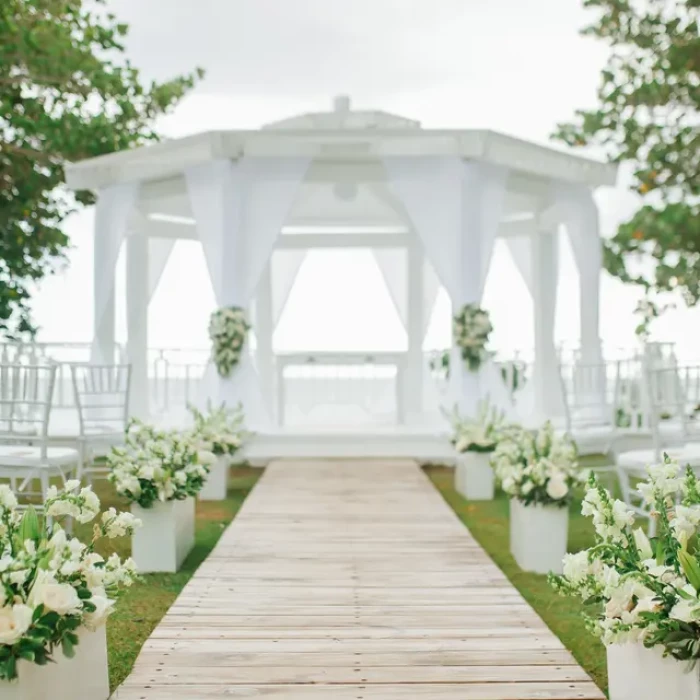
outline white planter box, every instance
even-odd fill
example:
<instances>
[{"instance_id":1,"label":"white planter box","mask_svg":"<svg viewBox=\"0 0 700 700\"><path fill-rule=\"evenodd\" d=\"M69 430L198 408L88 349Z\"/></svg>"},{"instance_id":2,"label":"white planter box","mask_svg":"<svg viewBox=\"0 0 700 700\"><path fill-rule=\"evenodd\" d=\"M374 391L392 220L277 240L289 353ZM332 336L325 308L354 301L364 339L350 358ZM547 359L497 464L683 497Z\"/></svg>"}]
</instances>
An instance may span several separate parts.
<instances>
[{"instance_id":1,"label":"white planter box","mask_svg":"<svg viewBox=\"0 0 700 700\"><path fill-rule=\"evenodd\" d=\"M102 627L94 633L84 630L79 631L80 642L75 648L75 656L71 660L65 657L61 648L55 650L53 656L55 662L42 666L22 660L18 664L18 679L14 681L0 681L0 700L107 700L109 696L109 683L107 659L106 628Z\"/></svg>"},{"instance_id":2,"label":"white planter box","mask_svg":"<svg viewBox=\"0 0 700 700\"><path fill-rule=\"evenodd\" d=\"M494 500L494 472L490 465L491 453L484 453L469 451L458 455L455 470L455 490L469 500Z\"/></svg>"},{"instance_id":3,"label":"white planter box","mask_svg":"<svg viewBox=\"0 0 700 700\"><path fill-rule=\"evenodd\" d=\"M663 658L661 647L647 649L641 644L630 643L626 644L614 644L607 647L607 656L610 700L700 700L700 668L696 667L692 672L686 674L687 664L669 657Z\"/></svg>"},{"instance_id":4,"label":"white planter box","mask_svg":"<svg viewBox=\"0 0 700 700\"><path fill-rule=\"evenodd\" d=\"M227 496L227 486L230 462L232 458L228 455L222 455L217 458L215 463L210 466L210 472L206 482L198 495L199 500L204 501L218 501L225 500Z\"/></svg>"},{"instance_id":5,"label":"white planter box","mask_svg":"<svg viewBox=\"0 0 700 700\"><path fill-rule=\"evenodd\" d=\"M510 501L510 540L511 552L522 570L544 574L551 572L562 573L562 561L567 549L569 507L560 508L555 506L530 505L525 506L515 498Z\"/></svg>"},{"instance_id":6,"label":"white planter box","mask_svg":"<svg viewBox=\"0 0 700 700\"><path fill-rule=\"evenodd\" d=\"M132 537L132 556L140 573L157 572L177 572L194 545L195 533L195 502L193 498L182 500L175 500L162 503L158 502L151 508L145 509L136 504L132 504L131 509L132 514L142 520L143 526L137 529Z\"/></svg>"}]
</instances>

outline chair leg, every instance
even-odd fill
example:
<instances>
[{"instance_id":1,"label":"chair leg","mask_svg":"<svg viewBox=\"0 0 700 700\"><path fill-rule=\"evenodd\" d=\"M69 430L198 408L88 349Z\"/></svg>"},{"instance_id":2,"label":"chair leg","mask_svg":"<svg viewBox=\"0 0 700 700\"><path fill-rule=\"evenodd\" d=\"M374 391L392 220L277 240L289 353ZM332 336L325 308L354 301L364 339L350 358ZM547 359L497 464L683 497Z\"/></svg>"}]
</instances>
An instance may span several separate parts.
<instances>
[{"instance_id":1,"label":"chair leg","mask_svg":"<svg viewBox=\"0 0 700 700\"><path fill-rule=\"evenodd\" d=\"M47 470L42 470L40 475L41 489L42 503L46 501L47 494L49 486L49 474Z\"/></svg>"}]
</instances>

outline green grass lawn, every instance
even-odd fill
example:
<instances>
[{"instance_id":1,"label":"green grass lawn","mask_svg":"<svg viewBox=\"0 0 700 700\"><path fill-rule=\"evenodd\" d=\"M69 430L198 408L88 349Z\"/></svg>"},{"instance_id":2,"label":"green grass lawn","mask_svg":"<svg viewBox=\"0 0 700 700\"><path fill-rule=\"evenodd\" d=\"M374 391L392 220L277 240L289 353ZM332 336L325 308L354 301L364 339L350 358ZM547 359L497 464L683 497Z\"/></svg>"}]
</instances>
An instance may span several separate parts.
<instances>
[{"instance_id":1,"label":"green grass lawn","mask_svg":"<svg viewBox=\"0 0 700 700\"><path fill-rule=\"evenodd\" d=\"M453 485L454 470L450 468L430 466L425 470L434 484L475 538L518 590L571 652L579 663L591 676L601 689L607 690L607 676L604 646L586 630L582 617L582 607L574 600L557 595L550 589L545 576L521 571L510 553L509 538L509 506L507 498L501 491L493 502L469 502L455 491ZM569 552L576 552L593 544L593 530L589 520L580 515L581 501L577 500L571 504L568 547ZM614 475L604 474L600 480L609 488L614 486ZM596 466L596 460L582 460L587 467ZM612 484L606 483L608 477L612 480Z\"/></svg>"},{"instance_id":2,"label":"green grass lawn","mask_svg":"<svg viewBox=\"0 0 700 700\"><path fill-rule=\"evenodd\" d=\"M196 570L216 544L225 528L232 520L263 470L241 466L232 468L229 480L228 496L225 501L197 503L196 522L196 542L181 571L175 574L147 574L121 597L108 623L108 642L110 685L112 691L127 678L142 646ZM128 510L128 504L115 495L112 485L103 480L97 480L94 489L101 499L103 509L113 506L119 510ZM110 542L100 551L104 556L116 550L122 557L130 554L130 538L121 538ZM76 526L75 532L83 541L90 538L91 530L89 526Z\"/></svg>"}]
</instances>

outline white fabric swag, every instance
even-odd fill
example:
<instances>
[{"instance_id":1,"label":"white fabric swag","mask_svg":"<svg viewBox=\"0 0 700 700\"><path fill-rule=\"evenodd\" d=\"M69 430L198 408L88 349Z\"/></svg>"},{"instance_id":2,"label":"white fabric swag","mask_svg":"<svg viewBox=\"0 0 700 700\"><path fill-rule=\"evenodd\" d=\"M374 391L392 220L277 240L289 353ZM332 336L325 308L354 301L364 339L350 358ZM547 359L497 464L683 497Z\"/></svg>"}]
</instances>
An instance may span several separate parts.
<instances>
[{"instance_id":1,"label":"white fabric swag","mask_svg":"<svg viewBox=\"0 0 700 700\"><path fill-rule=\"evenodd\" d=\"M307 256L308 251L303 249L285 249L274 251L271 262L271 291L272 313L272 331L276 330L290 296L291 292L300 270Z\"/></svg>"},{"instance_id":2,"label":"white fabric swag","mask_svg":"<svg viewBox=\"0 0 700 700\"><path fill-rule=\"evenodd\" d=\"M129 226L130 218L135 211L138 200L140 185L137 181L109 186L99 191L95 212L95 235L94 242L95 250L94 283L94 329L95 337L92 350L92 362L99 363L112 361L114 348L114 294L117 262L122 244Z\"/></svg>"},{"instance_id":3,"label":"white fabric swag","mask_svg":"<svg viewBox=\"0 0 700 700\"><path fill-rule=\"evenodd\" d=\"M499 225L503 212L508 172L506 168L474 161L465 161L453 156L385 157L384 162L391 190L401 203L407 216L422 240L428 255L450 296L455 310L467 303L480 303ZM480 397L490 394L492 402L508 408L506 392L494 368L485 368L476 374L467 371L456 347L452 354L451 399L459 404L465 414L473 414Z\"/></svg>"},{"instance_id":4,"label":"white fabric swag","mask_svg":"<svg viewBox=\"0 0 700 700\"><path fill-rule=\"evenodd\" d=\"M176 242L174 239L154 238L149 238L148 255L149 259L148 272L148 301L151 301L157 289Z\"/></svg>"},{"instance_id":5,"label":"white fabric swag","mask_svg":"<svg viewBox=\"0 0 700 700\"><path fill-rule=\"evenodd\" d=\"M552 198L560 213L570 239L575 260L579 271L581 292L581 360L585 363L598 363L602 361L599 331L599 317L600 271L602 267L602 247L599 228L599 213L590 188L584 185L574 185L566 183L552 183Z\"/></svg>"},{"instance_id":6,"label":"white fabric swag","mask_svg":"<svg viewBox=\"0 0 700 700\"><path fill-rule=\"evenodd\" d=\"M217 305L249 308L263 270L271 256L274 243L281 231L309 165L309 158L245 157L235 162L222 160L188 168L185 172L188 193L211 278ZM258 377L249 352L245 352L239 365L228 380L219 377L211 363L206 371L201 394L232 406L241 401L245 409L248 423L254 430L264 427L270 422Z\"/></svg>"}]
</instances>

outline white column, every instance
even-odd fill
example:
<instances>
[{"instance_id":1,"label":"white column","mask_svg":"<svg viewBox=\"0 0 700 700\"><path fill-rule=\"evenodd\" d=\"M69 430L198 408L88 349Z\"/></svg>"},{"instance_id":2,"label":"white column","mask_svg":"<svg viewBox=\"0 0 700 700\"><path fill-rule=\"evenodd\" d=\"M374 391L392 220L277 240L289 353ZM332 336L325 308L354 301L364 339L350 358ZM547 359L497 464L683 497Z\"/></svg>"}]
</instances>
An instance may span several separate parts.
<instances>
[{"instance_id":1,"label":"white column","mask_svg":"<svg viewBox=\"0 0 700 700\"><path fill-rule=\"evenodd\" d=\"M405 292L408 296L407 332L408 340L408 349L405 375L405 384L403 388L404 415L408 424L421 424L423 417L423 374L424 370L423 353L424 323L423 317L424 294L423 289L424 277L423 273L424 255L419 241L415 235L407 249L408 261L407 288Z\"/></svg>"},{"instance_id":2,"label":"white column","mask_svg":"<svg viewBox=\"0 0 700 700\"><path fill-rule=\"evenodd\" d=\"M600 265L596 263L594 258L586 264L579 266L580 294L580 335L581 357L582 362L588 364L596 364L602 362L602 354L599 328L600 290Z\"/></svg>"},{"instance_id":3,"label":"white column","mask_svg":"<svg viewBox=\"0 0 700 700\"><path fill-rule=\"evenodd\" d=\"M272 305L271 266L269 262L263 270L257 290L257 295L255 301L255 329L257 341L256 356L257 369L264 401L271 416L274 416L276 407L274 398L275 376L274 355L272 342L274 330Z\"/></svg>"},{"instance_id":4,"label":"white column","mask_svg":"<svg viewBox=\"0 0 700 700\"><path fill-rule=\"evenodd\" d=\"M113 286L105 298L101 311L95 306L93 323L95 338L93 349L93 362L100 364L110 364L114 362L115 352L115 289ZM100 276L101 269L98 264L97 256L95 256L94 269L95 286L99 285L97 280Z\"/></svg>"},{"instance_id":5,"label":"white column","mask_svg":"<svg viewBox=\"0 0 700 700\"><path fill-rule=\"evenodd\" d=\"M533 422L539 422L562 415L563 403L556 348L554 341L554 330L558 276L558 233L556 228L538 229L531 237L532 254L534 318L535 358L533 377L534 399L534 409Z\"/></svg>"},{"instance_id":6,"label":"white column","mask_svg":"<svg viewBox=\"0 0 700 700\"><path fill-rule=\"evenodd\" d=\"M149 252L149 239L142 231L127 238L126 263L127 329L128 334L127 347L127 356L132 367L130 405L131 415L147 420L149 413L148 350Z\"/></svg>"}]
</instances>

